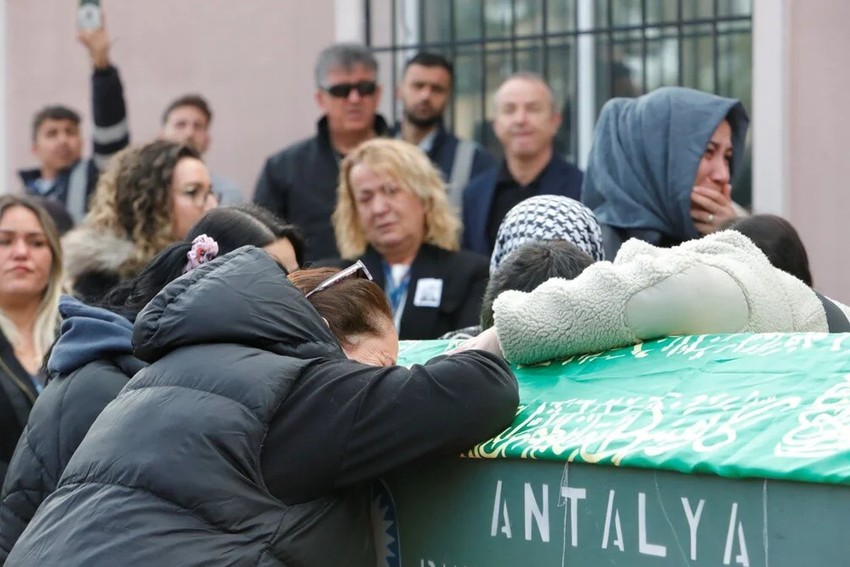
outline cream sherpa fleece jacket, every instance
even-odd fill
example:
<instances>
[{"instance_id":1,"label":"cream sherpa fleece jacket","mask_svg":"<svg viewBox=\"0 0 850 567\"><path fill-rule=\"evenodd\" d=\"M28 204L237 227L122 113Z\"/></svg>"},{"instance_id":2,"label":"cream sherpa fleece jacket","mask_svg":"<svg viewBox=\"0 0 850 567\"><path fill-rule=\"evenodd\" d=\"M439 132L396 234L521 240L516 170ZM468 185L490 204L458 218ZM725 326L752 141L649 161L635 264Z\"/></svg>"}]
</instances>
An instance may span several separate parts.
<instances>
[{"instance_id":1,"label":"cream sherpa fleece jacket","mask_svg":"<svg viewBox=\"0 0 850 567\"><path fill-rule=\"evenodd\" d=\"M626 241L613 262L597 262L573 280L553 278L529 293L510 291L503 292L494 303L495 326L505 357L513 363L528 364L583 353L595 352L671 335L755 332L828 331L823 305L813 291L798 279L773 267L767 258L748 238L735 231L723 231L667 249L655 247L637 239Z\"/></svg>"}]
</instances>

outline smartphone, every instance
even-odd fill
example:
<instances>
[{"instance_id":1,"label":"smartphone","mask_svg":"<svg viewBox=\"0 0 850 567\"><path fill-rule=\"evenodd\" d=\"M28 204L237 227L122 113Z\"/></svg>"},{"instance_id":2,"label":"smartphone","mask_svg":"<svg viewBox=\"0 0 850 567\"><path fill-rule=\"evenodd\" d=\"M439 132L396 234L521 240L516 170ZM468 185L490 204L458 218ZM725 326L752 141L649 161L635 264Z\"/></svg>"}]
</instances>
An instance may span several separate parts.
<instances>
[{"instance_id":1,"label":"smartphone","mask_svg":"<svg viewBox=\"0 0 850 567\"><path fill-rule=\"evenodd\" d=\"M77 21L78 29L83 30L93 30L98 29L102 26L102 22L100 0L80 0L77 15Z\"/></svg>"}]
</instances>

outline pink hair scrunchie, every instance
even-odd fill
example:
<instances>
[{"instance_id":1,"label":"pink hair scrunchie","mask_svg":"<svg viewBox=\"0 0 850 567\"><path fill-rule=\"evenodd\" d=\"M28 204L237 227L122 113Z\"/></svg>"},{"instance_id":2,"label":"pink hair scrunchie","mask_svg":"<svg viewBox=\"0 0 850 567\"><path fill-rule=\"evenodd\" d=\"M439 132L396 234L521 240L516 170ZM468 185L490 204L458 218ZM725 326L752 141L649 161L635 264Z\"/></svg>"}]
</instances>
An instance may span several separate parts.
<instances>
[{"instance_id":1,"label":"pink hair scrunchie","mask_svg":"<svg viewBox=\"0 0 850 567\"><path fill-rule=\"evenodd\" d=\"M192 242L191 248L187 254L188 261L183 271L184 275L199 266L216 258L219 251L219 247L216 241L205 234L196 237Z\"/></svg>"}]
</instances>

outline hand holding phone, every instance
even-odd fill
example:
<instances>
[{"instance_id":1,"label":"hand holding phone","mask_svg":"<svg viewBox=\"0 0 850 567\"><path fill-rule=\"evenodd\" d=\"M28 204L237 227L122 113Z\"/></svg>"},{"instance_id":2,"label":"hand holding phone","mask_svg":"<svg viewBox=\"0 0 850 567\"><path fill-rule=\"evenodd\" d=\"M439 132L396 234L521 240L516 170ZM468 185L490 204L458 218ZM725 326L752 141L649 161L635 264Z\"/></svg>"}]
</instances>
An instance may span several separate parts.
<instances>
[{"instance_id":1,"label":"hand holding phone","mask_svg":"<svg viewBox=\"0 0 850 567\"><path fill-rule=\"evenodd\" d=\"M77 24L79 30L95 30L102 27L102 16L100 4L100 0L80 0L77 15Z\"/></svg>"}]
</instances>

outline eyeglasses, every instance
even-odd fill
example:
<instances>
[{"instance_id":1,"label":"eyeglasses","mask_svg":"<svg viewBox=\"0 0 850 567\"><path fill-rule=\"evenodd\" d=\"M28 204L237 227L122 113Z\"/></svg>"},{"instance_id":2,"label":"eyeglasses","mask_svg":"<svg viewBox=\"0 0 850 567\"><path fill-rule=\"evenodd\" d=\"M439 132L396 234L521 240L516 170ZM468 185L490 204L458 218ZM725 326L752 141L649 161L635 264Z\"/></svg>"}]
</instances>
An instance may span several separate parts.
<instances>
[{"instance_id":1,"label":"eyeglasses","mask_svg":"<svg viewBox=\"0 0 850 567\"><path fill-rule=\"evenodd\" d=\"M314 289L305 294L305 298L309 298L313 294L329 288L343 280L353 277L366 279L372 281L373 279L370 273L362 261L358 260L357 262L328 278L315 287Z\"/></svg>"},{"instance_id":2,"label":"eyeglasses","mask_svg":"<svg viewBox=\"0 0 850 567\"><path fill-rule=\"evenodd\" d=\"M180 194L190 199L194 205L200 208L206 207L210 198L215 198L216 203L220 202L220 198L219 194L211 190L205 192L201 187L192 185L180 190Z\"/></svg>"},{"instance_id":3,"label":"eyeglasses","mask_svg":"<svg viewBox=\"0 0 850 567\"><path fill-rule=\"evenodd\" d=\"M320 87L321 89L330 95L335 98L348 98L352 90L356 90L361 97L375 94L377 87L377 83L374 81L361 81L356 83L341 83L333 85Z\"/></svg>"}]
</instances>

